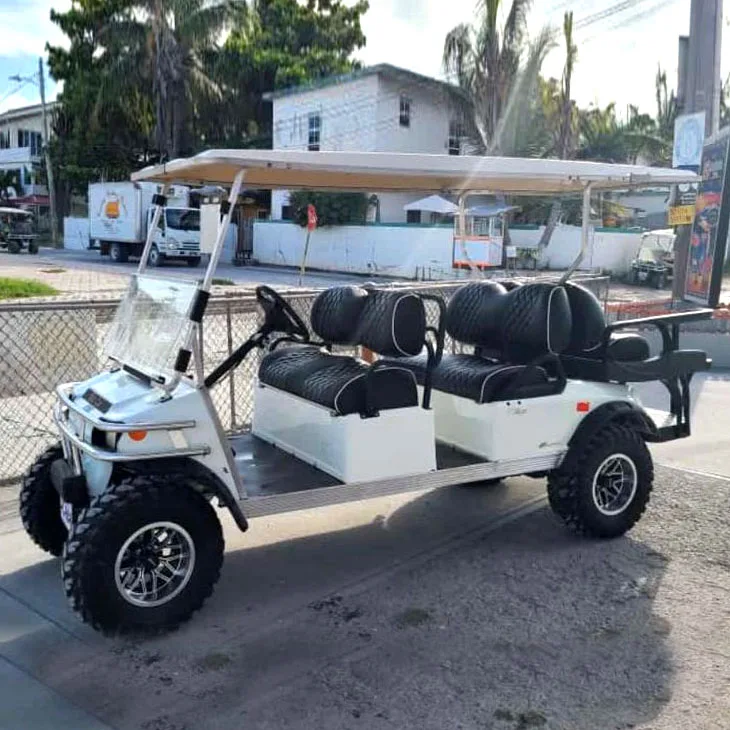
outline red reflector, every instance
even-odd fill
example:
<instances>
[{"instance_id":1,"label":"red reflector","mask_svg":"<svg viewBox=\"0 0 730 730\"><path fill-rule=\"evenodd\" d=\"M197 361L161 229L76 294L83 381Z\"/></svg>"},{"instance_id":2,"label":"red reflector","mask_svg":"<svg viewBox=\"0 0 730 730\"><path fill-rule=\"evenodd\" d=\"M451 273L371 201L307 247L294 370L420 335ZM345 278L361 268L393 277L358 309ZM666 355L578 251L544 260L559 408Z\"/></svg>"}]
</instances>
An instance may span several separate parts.
<instances>
[{"instance_id":1,"label":"red reflector","mask_svg":"<svg viewBox=\"0 0 730 730\"><path fill-rule=\"evenodd\" d=\"M576 408L577 412L581 412L584 413L589 411L590 409L590 404L589 402L581 401L582 402L577 402Z\"/></svg>"}]
</instances>

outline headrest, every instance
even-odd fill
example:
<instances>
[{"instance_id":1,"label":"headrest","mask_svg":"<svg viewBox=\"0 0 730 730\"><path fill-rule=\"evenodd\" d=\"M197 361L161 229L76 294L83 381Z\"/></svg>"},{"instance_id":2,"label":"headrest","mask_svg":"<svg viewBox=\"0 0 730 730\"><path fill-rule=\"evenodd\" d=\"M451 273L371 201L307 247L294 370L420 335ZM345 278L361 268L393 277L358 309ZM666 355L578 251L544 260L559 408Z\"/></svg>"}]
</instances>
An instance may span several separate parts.
<instances>
[{"instance_id":1,"label":"headrest","mask_svg":"<svg viewBox=\"0 0 730 730\"><path fill-rule=\"evenodd\" d=\"M379 354L394 357L418 355L422 351L425 339L426 317L424 304L420 297L409 292L388 291L352 286L341 286L328 289L319 294L313 304L311 312L312 331L326 343L342 345L361 345Z\"/></svg>"},{"instance_id":2,"label":"headrest","mask_svg":"<svg viewBox=\"0 0 730 730\"><path fill-rule=\"evenodd\" d=\"M593 349L601 343L606 324L604 313L599 300L591 291L575 283L567 282L565 288L567 292L572 316L572 332L567 350L572 353L578 353Z\"/></svg>"},{"instance_id":3,"label":"headrest","mask_svg":"<svg viewBox=\"0 0 730 730\"><path fill-rule=\"evenodd\" d=\"M549 283L530 283L514 289L506 294L501 312L500 322L502 338L505 353L509 360L515 362L526 362L543 354L564 352L570 341L572 326L571 311L567 293L564 287Z\"/></svg>"},{"instance_id":4,"label":"headrest","mask_svg":"<svg viewBox=\"0 0 730 730\"><path fill-rule=\"evenodd\" d=\"M447 306L446 323L446 330L453 339L459 342L485 348L499 349L501 345L499 328L500 310L507 292L504 286L495 282L482 281L470 283L461 287L453 294Z\"/></svg>"},{"instance_id":5,"label":"headrest","mask_svg":"<svg viewBox=\"0 0 730 730\"><path fill-rule=\"evenodd\" d=\"M357 343L381 355L394 357L413 356L420 354L424 346L426 331L426 314L422 298L412 293L368 289L356 336Z\"/></svg>"},{"instance_id":6,"label":"headrest","mask_svg":"<svg viewBox=\"0 0 730 730\"><path fill-rule=\"evenodd\" d=\"M355 343L355 339L358 322L369 293L364 288L353 286L340 286L325 290L316 297L311 310L311 323L313 331L326 343L346 345Z\"/></svg>"}]
</instances>

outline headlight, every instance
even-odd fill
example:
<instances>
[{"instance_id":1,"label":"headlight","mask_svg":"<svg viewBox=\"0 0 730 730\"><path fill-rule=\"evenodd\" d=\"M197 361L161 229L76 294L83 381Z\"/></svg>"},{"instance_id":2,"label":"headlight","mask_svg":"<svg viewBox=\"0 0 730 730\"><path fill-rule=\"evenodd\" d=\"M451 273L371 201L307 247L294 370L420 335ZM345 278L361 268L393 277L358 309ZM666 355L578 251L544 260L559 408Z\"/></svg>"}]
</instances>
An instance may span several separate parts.
<instances>
[{"instance_id":1,"label":"headlight","mask_svg":"<svg viewBox=\"0 0 730 730\"><path fill-rule=\"evenodd\" d=\"M173 249L178 248L180 244L178 240L174 238L168 238L167 241L167 248L169 249Z\"/></svg>"}]
</instances>

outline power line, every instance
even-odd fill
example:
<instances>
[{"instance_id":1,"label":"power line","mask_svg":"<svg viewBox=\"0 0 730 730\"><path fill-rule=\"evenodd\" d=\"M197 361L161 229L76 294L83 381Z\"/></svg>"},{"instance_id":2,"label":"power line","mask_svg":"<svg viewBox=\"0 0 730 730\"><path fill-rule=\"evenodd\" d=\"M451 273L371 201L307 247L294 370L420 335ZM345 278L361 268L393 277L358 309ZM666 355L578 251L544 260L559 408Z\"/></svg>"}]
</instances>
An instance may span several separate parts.
<instances>
[{"instance_id":1,"label":"power line","mask_svg":"<svg viewBox=\"0 0 730 730\"><path fill-rule=\"evenodd\" d=\"M29 82L28 80L25 80L16 87L8 92L0 98L0 103L4 102L8 98L24 88Z\"/></svg>"}]
</instances>

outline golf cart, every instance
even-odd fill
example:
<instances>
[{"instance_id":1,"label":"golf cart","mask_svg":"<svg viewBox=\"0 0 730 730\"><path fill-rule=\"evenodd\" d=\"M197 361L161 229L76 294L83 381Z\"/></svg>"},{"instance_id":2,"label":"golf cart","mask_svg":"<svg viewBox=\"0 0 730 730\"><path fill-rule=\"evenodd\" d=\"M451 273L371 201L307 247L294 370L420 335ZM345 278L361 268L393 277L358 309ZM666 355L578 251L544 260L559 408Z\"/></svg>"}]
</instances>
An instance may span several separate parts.
<instances>
[{"instance_id":1,"label":"golf cart","mask_svg":"<svg viewBox=\"0 0 730 730\"><path fill-rule=\"evenodd\" d=\"M37 240L38 236L33 231L33 220L32 213L16 208L0 207L0 249L4 249L13 254L19 253L24 249L31 254L37 254L39 250Z\"/></svg>"},{"instance_id":2,"label":"golf cart","mask_svg":"<svg viewBox=\"0 0 730 730\"><path fill-rule=\"evenodd\" d=\"M635 260L631 263L630 279L631 283L650 285L662 290L673 278L674 247L675 235L672 229L646 232L642 235L640 247Z\"/></svg>"},{"instance_id":3,"label":"golf cart","mask_svg":"<svg viewBox=\"0 0 730 730\"><path fill-rule=\"evenodd\" d=\"M164 190L173 183L231 185L230 196L213 218L215 241L204 279L199 285L146 274L150 238L107 341L110 368L84 382L59 385L54 415L61 441L39 457L24 477L19 505L26 532L45 550L62 557L63 584L72 607L91 625L104 632L173 628L190 617L211 594L223 561L222 529L211 502L227 508L241 531L256 517L419 490L526 475L546 479L552 510L575 532L605 539L625 534L643 514L652 488L653 466L646 442L675 440L690 435L690 379L711 365L704 352L679 349L679 325L710 316L709 310L607 324L596 296L569 280L587 247L591 192L637 185L671 185L696 179L686 171L585 162L398 154L239 150L219 150L141 170L132 179L162 183L155 218L165 204ZM197 335L234 206L245 179L248 188L424 192L447 191L459 194L462 211L469 194L489 190L513 195L582 193L584 220L581 254L560 281L525 283L486 281L477 271L448 301L394 287L350 286L327 289L316 298L307 322L283 296L263 285L255 291L263 315L258 330L213 371L205 374ZM253 352L260 358L251 431L228 440L209 394ZM656 380L666 384L669 411L652 413L641 406L629 383ZM651 358L646 339L623 329L657 327L663 338L663 353Z\"/></svg>"}]
</instances>

